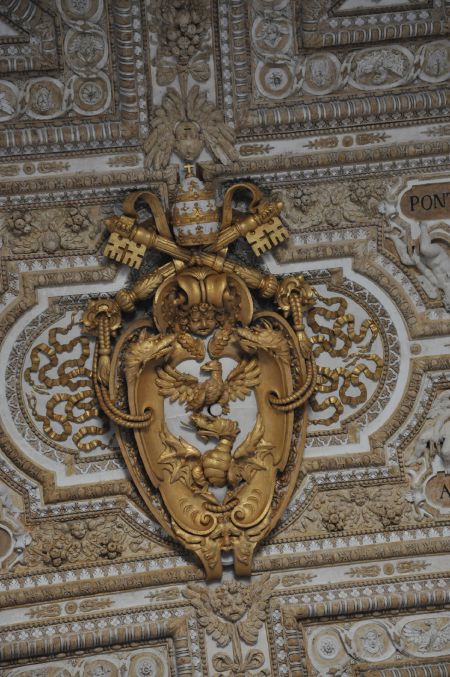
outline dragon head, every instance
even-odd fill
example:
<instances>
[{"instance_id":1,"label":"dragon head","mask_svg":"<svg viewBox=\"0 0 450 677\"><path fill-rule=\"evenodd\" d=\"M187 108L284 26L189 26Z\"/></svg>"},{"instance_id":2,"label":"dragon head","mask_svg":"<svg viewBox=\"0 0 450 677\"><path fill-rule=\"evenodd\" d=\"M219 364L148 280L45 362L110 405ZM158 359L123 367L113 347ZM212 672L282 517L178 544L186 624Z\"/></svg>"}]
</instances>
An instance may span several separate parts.
<instances>
[{"instance_id":1,"label":"dragon head","mask_svg":"<svg viewBox=\"0 0 450 677\"><path fill-rule=\"evenodd\" d=\"M238 335L240 340L239 343L243 350L250 353L254 353L257 349L259 347L256 338L256 336L253 330L246 328L235 327L235 331Z\"/></svg>"},{"instance_id":2,"label":"dragon head","mask_svg":"<svg viewBox=\"0 0 450 677\"><path fill-rule=\"evenodd\" d=\"M289 363L290 358L289 345L286 339L281 332L276 330L268 323L262 321L257 326L250 328L243 327L234 329L239 337L239 342L242 349L246 352L251 354L255 353L258 349L268 351L284 362Z\"/></svg>"},{"instance_id":3,"label":"dragon head","mask_svg":"<svg viewBox=\"0 0 450 677\"><path fill-rule=\"evenodd\" d=\"M173 346L174 341L173 336L159 336L158 338L152 341L152 345L153 353L152 359L156 360L166 356L171 350Z\"/></svg>"},{"instance_id":4,"label":"dragon head","mask_svg":"<svg viewBox=\"0 0 450 677\"><path fill-rule=\"evenodd\" d=\"M136 342L130 344L125 357L125 366L127 377L136 376L141 370L147 362L160 359L166 356L172 350L174 341L173 335L154 335L150 334L143 329L140 333Z\"/></svg>"},{"instance_id":5,"label":"dragon head","mask_svg":"<svg viewBox=\"0 0 450 677\"><path fill-rule=\"evenodd\" d=\"M237 422L230 419L226 419L221 417L216 417L198 413L191 415L191 420L196 427L198 435L202 438L206 439L210 437L227 438L234 440L240 432L240 430Z\"/></svg>"}]
</instances>

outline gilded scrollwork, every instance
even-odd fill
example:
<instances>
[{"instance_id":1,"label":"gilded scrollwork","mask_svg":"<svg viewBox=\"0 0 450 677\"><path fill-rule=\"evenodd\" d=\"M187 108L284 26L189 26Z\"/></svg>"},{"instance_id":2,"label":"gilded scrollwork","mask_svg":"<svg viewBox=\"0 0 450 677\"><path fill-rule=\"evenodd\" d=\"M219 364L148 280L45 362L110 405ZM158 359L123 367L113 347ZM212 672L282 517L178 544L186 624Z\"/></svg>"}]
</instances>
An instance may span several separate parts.
<instances>
[{"instance_id":1,"label":"gilded scrollwork","mask_svg":"<svg viewBox=\"0 0 450 677\"><path fill-rule=\"evenodd\" d=\"M308 311L306 322L310 330L314 333L310 338L316 360L323 354L332 358L339 357L341 366L334 367L318 365L316 392L311 398L310 405L314 412L320 412L332 409L330 414L311 419L311 424L331 425L339 420L343 413L345 404L354 408L368 400L367 381L379 382L382 376L384 367L384 359L379 349L372 349L381 331L374 319L366 318L360 324L359 329L355 331L355 317L353 313L348 312L348 303L345 298L337 296L325 296L321 294L318 298L318 303Z\"/></svg>"},{"instance_id":2,"label":"gilded scrollwork","mask_svg":"<svg viewBox=\"0 0 450 677\"><path fill-rule=\"evenodd\" d=\"M53 442L66 443L70 440L74 448L82 452L88 452L108 448L106 433L110 430L107 419L100 425L96 422L100 413L94 390L92 371L89 365L91 356L90 342L87 336L73 335L73 328L80 325L76 318L78 313L74 310L67 325L55 327L49 330L47 340L34 346L30 353L30 363L24 371L24 380L30 387L27 397L28 405L33 419L41 425L43 433ZM41 413L38 398L45 401L45 413ZM69 334L73 337L67 338Z\"/></svg>"}]
</instances>

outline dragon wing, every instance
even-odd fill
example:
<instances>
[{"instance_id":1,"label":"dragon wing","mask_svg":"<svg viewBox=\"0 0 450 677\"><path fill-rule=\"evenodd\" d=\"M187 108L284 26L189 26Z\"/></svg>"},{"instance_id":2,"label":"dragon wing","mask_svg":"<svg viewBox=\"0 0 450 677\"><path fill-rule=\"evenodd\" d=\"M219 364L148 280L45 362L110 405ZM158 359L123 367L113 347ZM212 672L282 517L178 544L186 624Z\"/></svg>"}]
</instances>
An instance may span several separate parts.
<instances>
[{"instance_id":1,"label":"dragon wing","mask_svg":"<svg viewBox=\"0 0 450 677\"><path fill-rule=\"evenodd\" d=\"M155 382L159 389L160 394L170 397L171 402L178 400L181 404L188 403L196 397L199 387L199 383L197 378L186 373L178 371L177 369L166 364L165 366L157 369L157 377Z\"/></svg>"},{"instance_id":2,"label":"dragon wing","mask_svg":"<svg viewBox=\"0 0 450 677\"><path fill-rule=\"evenodd\" d=\"M262 417L258 413L255 426L236 450L233 455L235 461L248 458L255 453L264 433L264 429Z\"/></svg>"},{"instance_id":3,"label":"dragon wing","mask_svg":"<svg viewBox=\"0 0 450 677\"><path fill-rule=\"evenodd\" d=\"M258 414L255 426L234 453L232 459L228 472L228 481L231 486L235 487L239 484L240 480L244 480L248 481L250 478L250 474L256 470L261 470L265 467L260 461L258 457L266 452L268 452L272 449L272 445L264 441L263 437L264 431L264 427L262 417Z\"/></svg>"},{"instance_id":4,"label":"dragon wing","mask_svg":"<svg viewBox=\"0 0 450 677\"><path fill-rule=\"evenodd\" d=\"M164 451L160 458L164 460L174 455L178 458L185 459L201 458L201 452L181 437L176 436L167 429L160 432L160 437L162 441L171 451Z\"/></svg>"},{"instance_id":5,"label":"dragon wing","mask_svg":"<svg viewBox=\"0 0 450 677\"><path fill-rule=\"evenodd\" d=\"M231 371L226 380L225 394L228 401L243 400L249 395L251 388L259 383L260 375L260 368L257 359L254 358L249 360L243 360Z\"/></svg>"},{"instance_id":6,"label":"dragon wing","mask_svg":"<svg viewBox=\"0 0 450 677\"><path fill-rule=\"evenodd\" d=\"M172 485L176 480L181 479L188 485L190 484L192 471L190 464L184 461L197 460L201 458L201 454L197 449L182 438L174 435L167 429L160 430L160 438L165 447L159 458L160 463L169 467L171 474L170 481Z\"/></svg>"}]
</instances>

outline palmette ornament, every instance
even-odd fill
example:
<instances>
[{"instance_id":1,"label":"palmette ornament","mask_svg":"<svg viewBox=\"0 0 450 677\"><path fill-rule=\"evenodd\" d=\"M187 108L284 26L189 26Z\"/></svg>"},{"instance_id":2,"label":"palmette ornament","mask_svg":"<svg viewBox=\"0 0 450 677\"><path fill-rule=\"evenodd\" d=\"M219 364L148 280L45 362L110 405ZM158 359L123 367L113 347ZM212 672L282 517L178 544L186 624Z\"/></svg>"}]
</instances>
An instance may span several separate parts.
<instances>
[{"instance_id":1,"label":"palmette ornament","mask_svg":"<svg viewBox=\"0 0 450 677\"><path fill-rule=\"evenodd\" d=\"M149 192L133 193L124 202L124 215L106 222L111 234L104 253L138 269L147 250L152 247L171 256L171 261L139 278L130 289L120 290L114 300L91 300L84 317L86 329L97 336L94 369L96 396L105 414L116 424L119 442L132 479L150 511L168 533L199 558L209 579L221 578L223 562L233 556L236 575L249 575L255 546L272 530L292 495L301 464L307 422L306 403L316 388L317 368L303 324L303 311L315 302L315 292L299 275L279 280L228 259L227 245L244 235L257 255L273 246L289 235L279 219L282 203L266 201L257 187L246 182L230 187L225 194L220 225L214 197L188 169L172 211L173 236L158 198ZM251 196L248 215L234 216L231 204L236 190L247 190ZM153 212L155 228L137 223L135 203L142 198ZM138 303L149 312L127 323L119 335L120 321L136 310ZM273 308L254 312L254 295L273 300ZM254 415L244 431L236 413L240 407Z\"/></svg>"}]
</instances>

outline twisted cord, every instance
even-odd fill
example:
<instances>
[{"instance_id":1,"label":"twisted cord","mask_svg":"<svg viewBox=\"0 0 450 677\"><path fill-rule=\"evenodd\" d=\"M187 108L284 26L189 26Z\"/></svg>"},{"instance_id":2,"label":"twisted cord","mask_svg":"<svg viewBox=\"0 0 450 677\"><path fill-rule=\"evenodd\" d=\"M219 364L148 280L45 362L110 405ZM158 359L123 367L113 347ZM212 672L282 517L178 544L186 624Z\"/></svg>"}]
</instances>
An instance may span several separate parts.
<instances>
[{"instance_id":1,"label":"twisted cord","mask_svg":"<svg viewBox=\"0 0 450 677\"><path fill-rule=\"evenodd\" d=\"M303 385L288 396L283 398L275 396L271 396L269 400L272 406L276 409L283 412L290 412L303 405L309 399L316 389L318 369L307 338L304 331L303 318L303 309L300 294L294 291L289 295L289 302L293 320L293 325L299 342L300 350L306 361L306 378Z\"/></svg>"},{"instance_id":2,"label":"twisted cord","mask_svg":"<svg viewBox=\"0 0 450 677\"><path fill-rule=\"evenodd\" d=\"M120 426L127 428L141 429L146 427L149 423L152 417L152 413L138 416L134 416L118 409L111 401L108 390L104 384L100 381L97 369L97 363L99 350L96 343L92 370L95 392L101 407L110 419ZM101 333L99 326L99 337Z\"/></svg>"}]
</instances>

